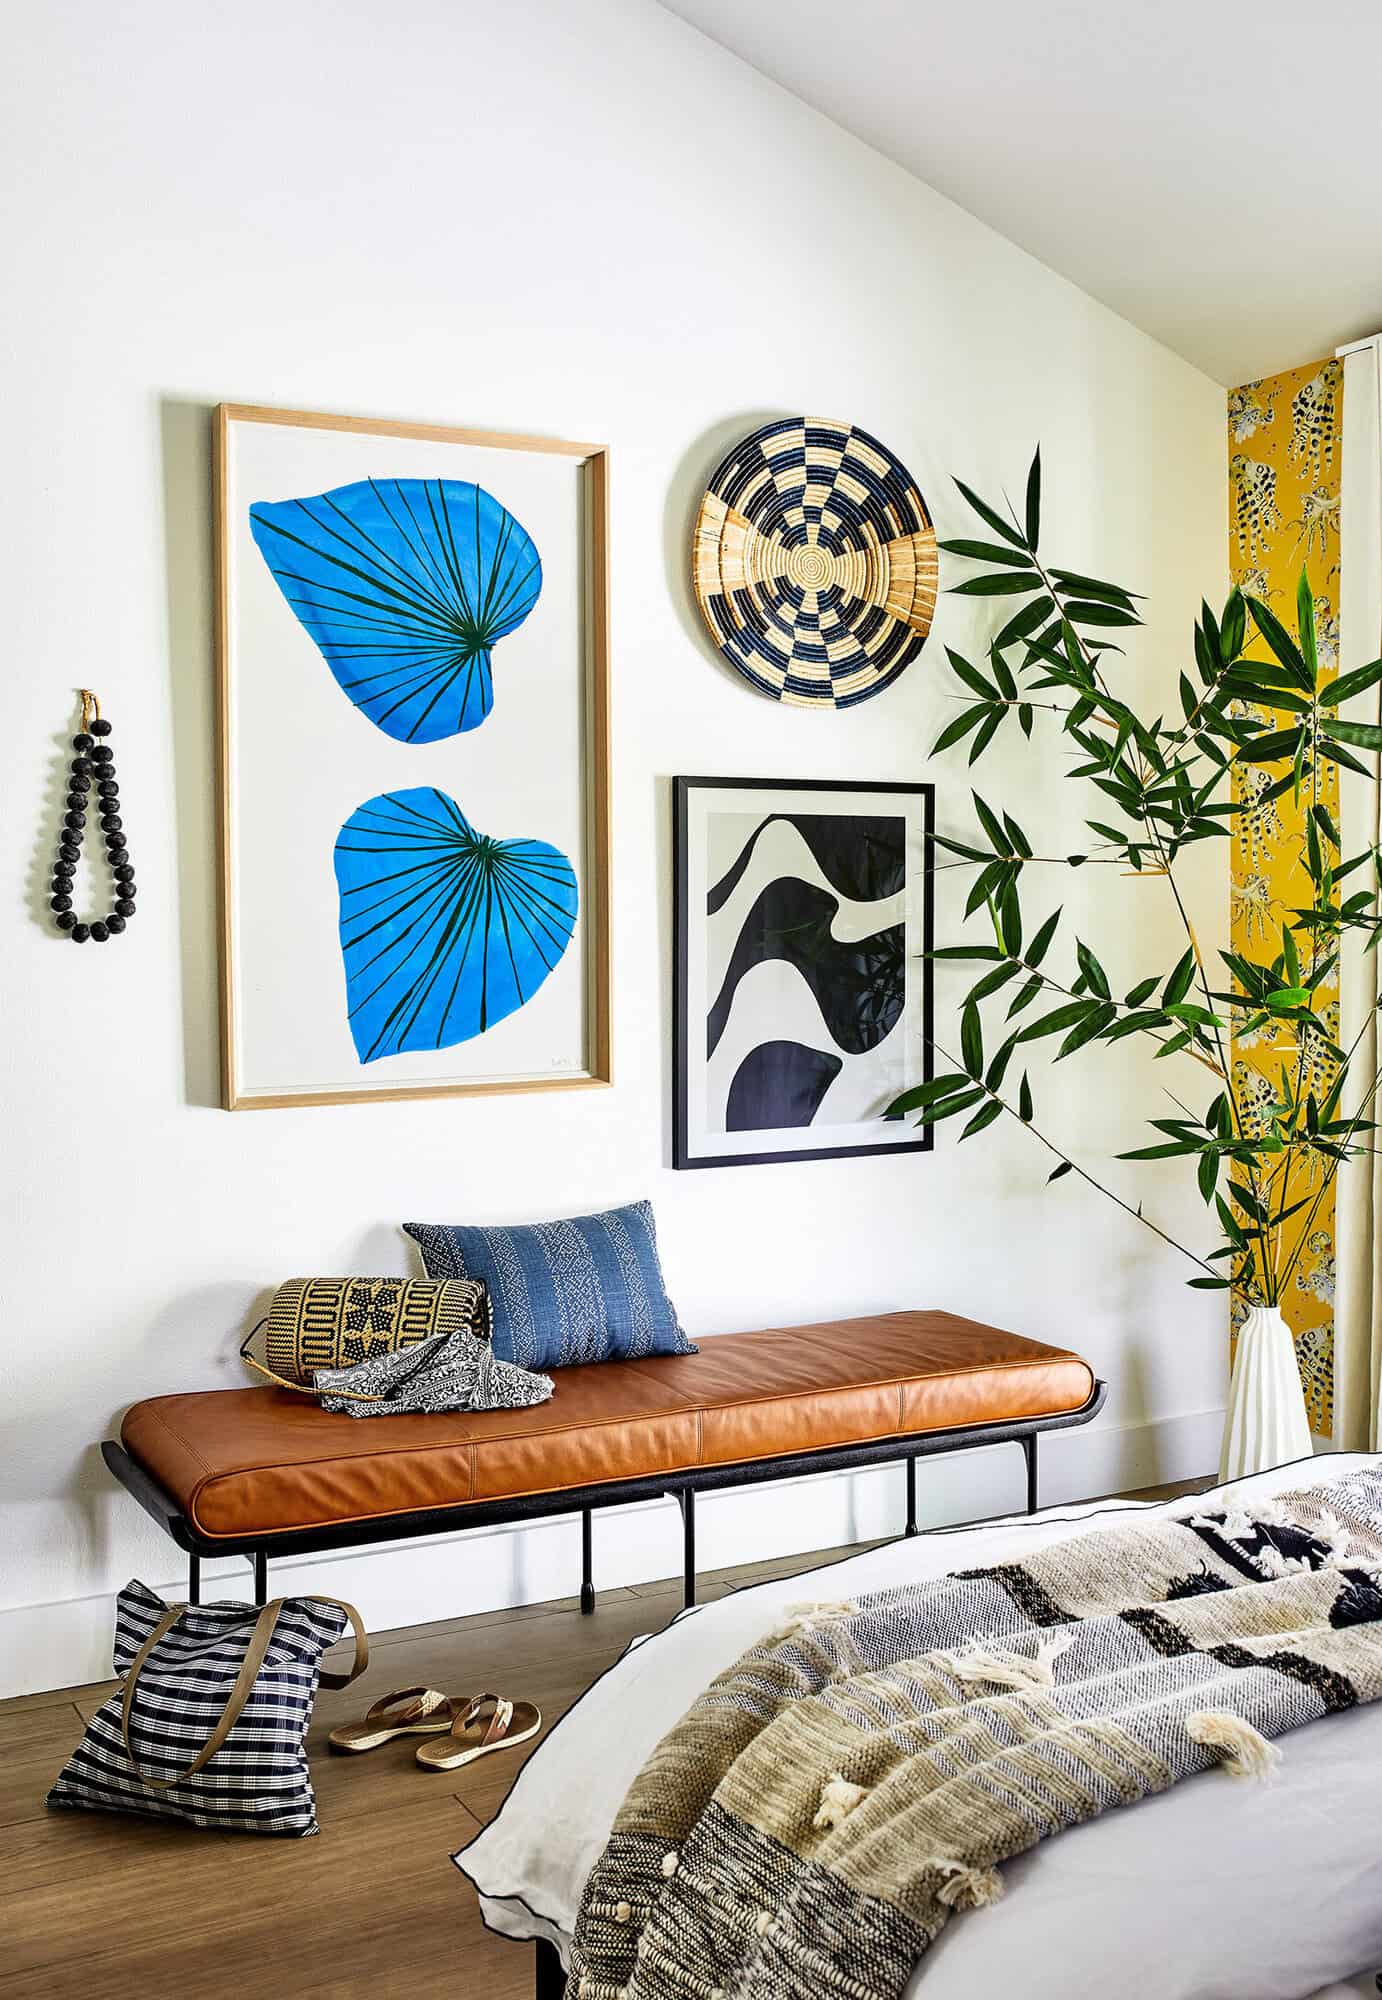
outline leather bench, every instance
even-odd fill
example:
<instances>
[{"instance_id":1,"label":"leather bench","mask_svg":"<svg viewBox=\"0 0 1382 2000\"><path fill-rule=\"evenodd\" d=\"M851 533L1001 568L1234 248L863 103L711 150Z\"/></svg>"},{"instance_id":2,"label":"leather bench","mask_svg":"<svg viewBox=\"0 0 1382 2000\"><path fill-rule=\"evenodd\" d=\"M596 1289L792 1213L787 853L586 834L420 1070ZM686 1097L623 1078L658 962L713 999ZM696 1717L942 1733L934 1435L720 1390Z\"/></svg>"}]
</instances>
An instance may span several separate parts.
<instances>
[{"instance_id":1,"label":"leather bench","mask_svg":"<svg viewBox=\"0 0 1382 2000\"><path fill-rule=\"evenodd\" d=\"M167 1395L136 1403L103 1453L110 1469L189 1556L189 1597L195 1602L201 1556L234 1553L251 1557L258 1600L267 1596L266 1558L578 1511L583 1523L582 1608L593 1607L591 1514L600 1507L672 1494L682 1505L686 1602L694 1601L694 1498L696 1491L898 1459L907 1465L907 1532L916 1533L915 1458L934 1452L1017 1441L1026 1455L1028 1511L1037 1507L1036 1441L1042 1431L1088 1422L1102 1404L1105 1389L1078 1355L938 1311L914 1311L704 1339L698 1355L656 1357L561 1369L551 1401L524 1410L354 1418L326 1413L308 1398L261 1387Z\"/></svg>"}]
</instances>

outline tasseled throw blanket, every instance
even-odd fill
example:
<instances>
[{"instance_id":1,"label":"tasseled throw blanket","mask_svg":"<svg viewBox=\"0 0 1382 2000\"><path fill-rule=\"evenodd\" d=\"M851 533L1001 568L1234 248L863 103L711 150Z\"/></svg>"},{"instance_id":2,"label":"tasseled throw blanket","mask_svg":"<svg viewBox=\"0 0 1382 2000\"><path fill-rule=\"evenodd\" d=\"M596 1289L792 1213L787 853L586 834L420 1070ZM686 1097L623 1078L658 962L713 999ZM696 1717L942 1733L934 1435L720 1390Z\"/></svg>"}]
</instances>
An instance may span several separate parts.
<instances>
[{"instance_id":1,"label":"tasseled throw blanket","mask_svg":"<svg viewBox=\"0 0 1382 2000\"><path fill-rule=\"evenodd\" d=\"M1224 1511L1114 1524L1008 1563L801 1611L719 1677L654 1751L626 1798L585 1893L575 1935L569 2000L894 2000L954 1911L981 1908L1002 1894L1001 1863L1050 1835L1219 1764L1234 1776L1266 1777L1281 1754L1272 1738L1382 1693L1382 1474L1370 1469L1339 1482Z\"/></svg>"}]
</instances>

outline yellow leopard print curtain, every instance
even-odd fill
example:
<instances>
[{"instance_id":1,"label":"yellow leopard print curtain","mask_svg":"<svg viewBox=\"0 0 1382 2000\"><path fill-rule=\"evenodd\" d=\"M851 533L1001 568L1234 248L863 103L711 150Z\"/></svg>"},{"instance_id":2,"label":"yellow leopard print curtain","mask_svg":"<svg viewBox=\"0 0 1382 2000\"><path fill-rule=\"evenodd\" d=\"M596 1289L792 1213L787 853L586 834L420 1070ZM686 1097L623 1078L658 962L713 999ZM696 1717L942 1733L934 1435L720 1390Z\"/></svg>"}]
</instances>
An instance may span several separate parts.
<instances>
[{"instance_id":1,"label":"yellow leopard print curtain","mask_svg":"<svg viewBox=\"0 0 1382 2000\"><path fill-rule=\"evenodd\" d=\"M1228 395L1229 533L1230 569L1234 583L1265 600L1291 628L1300 569L1306 567L1316 602L1321 665L1337 670L1339 641L1340 497L1342 362L1331 359L1240 386ZM1262 807L1252 801L1270 782L1266 772L1243 778L1237 792L1246 809L1236 817L1232 856L1231 923L1234 947L1247 949L1279 936L1284 911L1309 898L1308 884L1294 857L1303 841L1301 809L1287 795ZM1295 1340L1313 1431L1332 1434L1335 1266L1333 1189L1311 1219L1300 1217L1310 1233L1282 1308ZM1280 1062L1296 1053L1291 1029L1285 1025L1233 1037L1234 1076L1246 1102L1270 1102ZM1323 797L1337 817L1338 774L1331 765L1323 774ZM1330 990L1325 1016L1337 1033L1338 985ZM1246 1301L1235 1295L1231 1310L1234 1335L1246 1310ZM1309 1192L1305 1173L1295 1193ZM1317 1088L1327 1088L1324 1062Z\"/></svg>"}]
</instances>

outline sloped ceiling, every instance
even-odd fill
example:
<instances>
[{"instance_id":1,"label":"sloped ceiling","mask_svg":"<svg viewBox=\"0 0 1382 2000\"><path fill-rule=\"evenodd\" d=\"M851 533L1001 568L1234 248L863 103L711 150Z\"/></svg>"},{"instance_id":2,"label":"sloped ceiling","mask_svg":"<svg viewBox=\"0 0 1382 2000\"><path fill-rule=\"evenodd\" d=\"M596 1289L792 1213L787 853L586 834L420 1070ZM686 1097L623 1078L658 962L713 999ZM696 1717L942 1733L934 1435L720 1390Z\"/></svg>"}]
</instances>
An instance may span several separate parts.
<instances>
[{"instance_id":1,"label":"sloped ceiling","mask_svg":"<svg viewBox=\"0 0 1382 2000\"><path fill-rule=\"evenodd\" d=\"M1377 0L1105 0L1101 6L1070 0L991 0L965 5L902 0L663 0L670 10L1229 386L1305 362L1382 326L1382 4Z\"/></svg>"}]
</instances>

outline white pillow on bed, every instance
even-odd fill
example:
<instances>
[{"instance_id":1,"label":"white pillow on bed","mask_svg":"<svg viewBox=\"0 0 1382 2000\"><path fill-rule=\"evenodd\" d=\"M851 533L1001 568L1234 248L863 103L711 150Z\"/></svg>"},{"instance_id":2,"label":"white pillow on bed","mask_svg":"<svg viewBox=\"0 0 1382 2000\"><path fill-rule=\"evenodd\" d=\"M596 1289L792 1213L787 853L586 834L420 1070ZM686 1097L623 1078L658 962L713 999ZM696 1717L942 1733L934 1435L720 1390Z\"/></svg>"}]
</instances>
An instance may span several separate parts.
<instances>
[{"instance_id":1,"label":"white pillow on bed","mask_svg":"<svg viewBox=\"0 0 1382 2000\"><path fill-rule=\"evenodd\" d=\"M1382 1967L1382 1707L1382 1702L1314 1722L1284 1739L1282 1768L1266 1787L1209 1771L1159 1795L1048 1840L1003 1867L1007 1895L997 1905L952 1919L906 1990L918 2000L1298 2000L1376 1994L1369 1967ZM637 1641L560 1723L524 1768L498 1817L457 1859L478 1890L487 1924L513 1938L548 1937L565 1953L584 1885L625 1793L648 1753L710 1680L771 1627L784 1605L815 1597L832 1600L1005 1559L1070 1536L1097 1514L1130 1510L1116 1501L897 1541L842 1563L740 1591L685 1614L663 1633ZM1335 1478L1378 1459L1339 1453L1232 1484L1236 1500ZM1137 1511L1174 1512L1193 1504L1182 1500Z\"/></svg>"}]
</instances>

